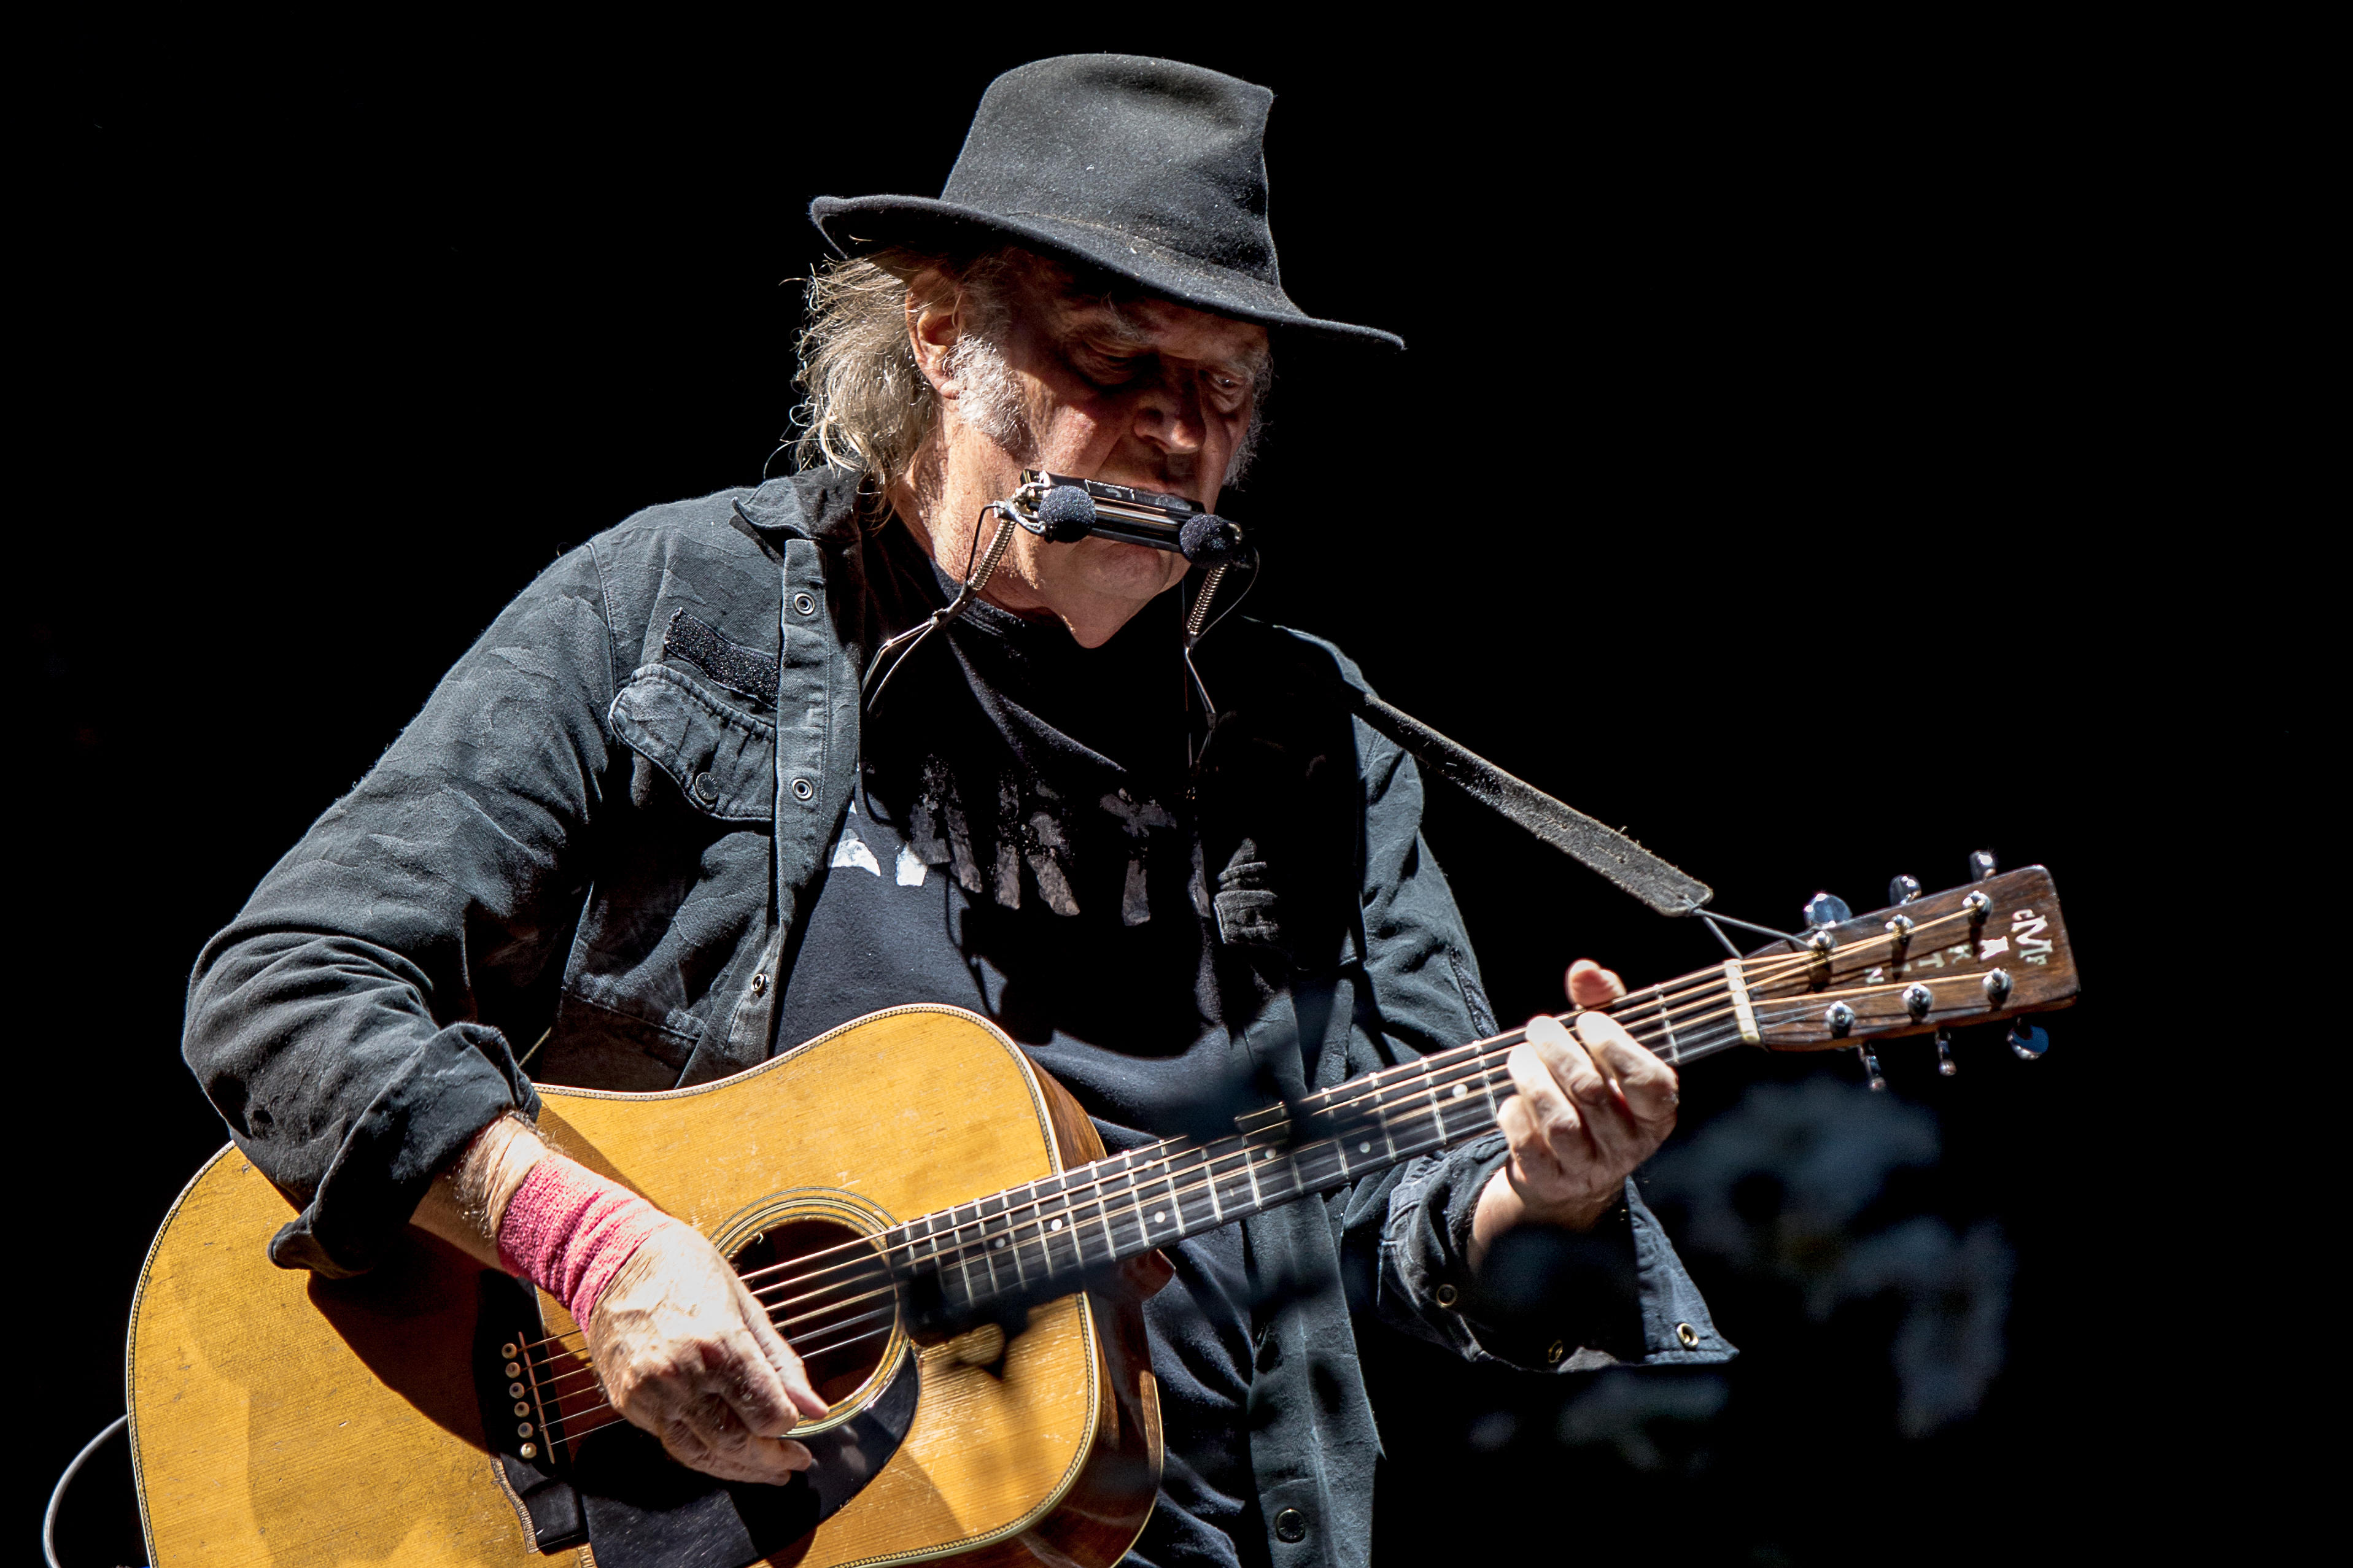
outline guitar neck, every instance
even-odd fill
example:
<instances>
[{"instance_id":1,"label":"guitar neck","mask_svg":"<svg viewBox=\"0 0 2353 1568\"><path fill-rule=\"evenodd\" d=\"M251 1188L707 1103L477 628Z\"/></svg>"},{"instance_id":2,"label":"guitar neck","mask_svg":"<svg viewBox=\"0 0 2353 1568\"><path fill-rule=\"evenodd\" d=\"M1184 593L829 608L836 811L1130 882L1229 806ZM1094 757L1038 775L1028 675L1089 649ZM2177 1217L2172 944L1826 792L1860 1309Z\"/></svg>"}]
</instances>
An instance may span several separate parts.
<instances>
[{"instance_id":1,"label":"guitar neck","mask_svg":"<svg viewBox=\"0 0 2353 1568\"><path fill-rule=\"evenodd\" d=\"M881 1239L904 1272L927 1281L950 1317L983 1311L994 1300L1038 1298L1071 1289L1087 1275L1132 1257L1312 1194L1331 1192L1366 1175L1488 1131L1512 1089L1505 1063L1525 1031L1515 1029L1237 1119L1238 1133L1208 1142L1181 1137L1160 1141L910 1222ZM1733 965L1724 965L1634 994L1604 1009L1662 1060L1678 1067L1756 1037L1744 1022L1752 1010Z\"/></svg>"},{"instance_id":2,"label":"guitar neck","mask_svg":"<svg viewBox=\"0 0 2353 1568\"><path fill-rule=\"evenodd\" d=\"M1526 1036L1523 1028L1423 1058L1237 1119L1235 1134L1209 1141L1171 1138L908 1222L880 1239L895 1270L948 1317L985 1312L989 1302L1058 1294L1116 1262L1429 1153L1490 1130L1511 1090L1506 1058ZM1738 1044L1817 1050L2067 1005L2078 987L2048 872L2031 867L1788 939L1782 950L1723 963L1630 994L1600 1008L1670 1067L1680 1068Z\"/></svg>"}]
</instances>

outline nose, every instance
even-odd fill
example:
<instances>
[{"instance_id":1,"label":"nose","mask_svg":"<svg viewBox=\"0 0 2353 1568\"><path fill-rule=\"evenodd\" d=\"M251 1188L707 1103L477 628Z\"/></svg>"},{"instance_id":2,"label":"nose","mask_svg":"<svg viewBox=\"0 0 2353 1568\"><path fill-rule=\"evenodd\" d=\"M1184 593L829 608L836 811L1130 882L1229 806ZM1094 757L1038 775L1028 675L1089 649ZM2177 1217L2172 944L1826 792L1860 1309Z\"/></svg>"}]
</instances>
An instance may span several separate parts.
<instances>
[{"instance_id":1,"label":"nose","mask_svg":"<svg viewBox=\"0 0 2353 1568\"><path fill-rule=\"evenodd\" d=\"M1173 456L1189 457L1198 453L1204 446L1208 432L1198 378L1187 374L1165 372L1140 393L1134 426L1135 435Z\"/></svg>"}]
</instances>

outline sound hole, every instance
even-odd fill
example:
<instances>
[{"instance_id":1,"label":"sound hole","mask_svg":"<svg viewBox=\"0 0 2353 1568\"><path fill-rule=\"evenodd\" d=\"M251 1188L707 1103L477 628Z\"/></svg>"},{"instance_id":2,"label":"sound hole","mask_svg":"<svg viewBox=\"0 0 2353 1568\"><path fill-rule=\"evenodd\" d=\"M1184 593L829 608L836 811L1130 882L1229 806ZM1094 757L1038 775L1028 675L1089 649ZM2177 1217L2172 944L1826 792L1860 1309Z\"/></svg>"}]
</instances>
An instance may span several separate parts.
<instances>
[{"instance_id":1,"label":"sound hole","mask_svg":"<svg viewBox=\"0 0 2353 1568\"><path fill-rule=\"evenodd\" d=\"M889 1344L897 1312L897 1295L887 1272L867 1238L842 1224L822 1219L795 1219L778 1222L737 1250L731 1260L772 1315L781 1334L800 1358L816 1393L834 1407L856 1394L874 1374Z\"/></svg>"}]
</instances>

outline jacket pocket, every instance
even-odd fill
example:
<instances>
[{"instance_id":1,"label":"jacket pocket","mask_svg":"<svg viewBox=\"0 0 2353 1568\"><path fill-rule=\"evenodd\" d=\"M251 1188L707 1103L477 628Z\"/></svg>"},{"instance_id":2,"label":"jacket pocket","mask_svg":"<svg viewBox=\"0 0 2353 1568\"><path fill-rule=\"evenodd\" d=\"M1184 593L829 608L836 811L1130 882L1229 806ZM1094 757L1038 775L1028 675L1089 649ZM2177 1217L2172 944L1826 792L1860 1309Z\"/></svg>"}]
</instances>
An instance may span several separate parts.
<instances>
[{"instance_id":1,"label":"jacket pocket","mask_svg":"<svg viewBox=\"0 0 2353 1568\"><path fill-rule=\"evenodd\" d=\"M773 723L738 710L697 679L666 665L649 665L638 669L618 691L607 712L615 735L648 764L670 777L689 806L718 821L768 824L774 816L776 730Z\"/></svg>"}]
</instances>

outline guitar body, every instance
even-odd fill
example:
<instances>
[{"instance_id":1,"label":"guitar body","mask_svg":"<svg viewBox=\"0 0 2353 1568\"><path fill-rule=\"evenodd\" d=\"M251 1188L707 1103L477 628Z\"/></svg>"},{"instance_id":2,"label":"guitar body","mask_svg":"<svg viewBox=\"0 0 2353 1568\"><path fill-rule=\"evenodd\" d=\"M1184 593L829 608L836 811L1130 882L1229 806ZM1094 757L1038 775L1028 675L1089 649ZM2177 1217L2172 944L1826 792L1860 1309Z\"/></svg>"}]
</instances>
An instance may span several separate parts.
<instances>
[{"instance_id":1,"label":"guitar body","mask_svg":"<svg viewBox=\"0 0 2353 1568\"><path fill-rule=\"evenodd\" d=\"M491 1438L479 1388L477 1328L485 1297L479 1266L412 1227L385 1264L363 1278L336 1282L272 1266L264 1248L289 1214L285 1199L231 1146L214 1158L185 1191L150 1251L134 1303L126 1375L132 1452L151 1560L158 1565L397 1563L408 1568L596 1562L585 1547L543 1555ZM987 1021L953 1008L920 1006L872 1014L734 1079L666 1094L612 1094L543 1085L540 1131L552 1145L702 1229L728 1252L802 1215L846 1216L871 1231L1102 1156L1100 1144L1077 1104ZM763 1540L760 1561L811 1568L940 1559L976 1564L1111 1564L1125 1552L1148 1518L1161 1464L1158 1408L1137 1306L1082 1293L1039 1305L994 1356L974 1354L971 1339L920 1347L892 1330L887 1364L864 1389L843 1391L836 1414L894 1403L896 1447L848 1501L785 1547ZM547 1333L574 1330L559 1303L540 1296Z\"/></svg>"}]
</instances>

